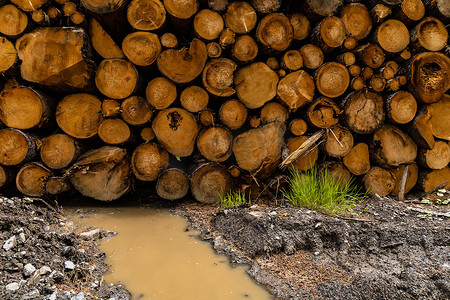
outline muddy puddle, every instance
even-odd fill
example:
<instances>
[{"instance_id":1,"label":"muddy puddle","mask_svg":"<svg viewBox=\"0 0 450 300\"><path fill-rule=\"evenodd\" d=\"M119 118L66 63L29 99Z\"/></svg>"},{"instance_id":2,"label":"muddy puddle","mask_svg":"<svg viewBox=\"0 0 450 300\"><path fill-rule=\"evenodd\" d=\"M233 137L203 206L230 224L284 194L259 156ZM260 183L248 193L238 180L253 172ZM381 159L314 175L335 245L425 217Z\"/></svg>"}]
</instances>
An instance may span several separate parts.
<instances>
[{"instance_id":1,"label":"muddy puddle","mask_svg":"<svg viewBox=\"0 0 450 300\"><path fill-rule=\"evenodd\" d=\"M199 240L198 233L187 229L188 224L183 218L171 215L166 211L153 209L129 207L125 208L102 208L88 214L88 218L81 218L73 212L77 209L71 208L66 210L68 217L75 223L82 226L94 226L118 232L117 236L102 241L99 248L107 254L106 263L111 265L110 271L105 275L104 280L109 283L121 283L132 293L134 299L273 299L264 287L258 285L247 275L245 266L231 266L227 258L216 254L208 243Z\"/></svg>"}]
</instances>

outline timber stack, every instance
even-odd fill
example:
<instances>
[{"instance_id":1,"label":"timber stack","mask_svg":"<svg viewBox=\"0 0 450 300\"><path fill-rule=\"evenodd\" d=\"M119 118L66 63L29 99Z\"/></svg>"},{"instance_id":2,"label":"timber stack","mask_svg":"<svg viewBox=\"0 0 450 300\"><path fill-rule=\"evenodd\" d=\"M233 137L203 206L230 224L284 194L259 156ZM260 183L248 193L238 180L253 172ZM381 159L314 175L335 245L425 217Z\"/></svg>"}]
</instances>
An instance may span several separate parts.
<instances>
[{"instance_id":1,"label":"timber stack","mask_svg":"<svg viewBox=\"0 0 450 300\"><path fill-rule=\"evenodd\" d=\"M135 185L150 186L164 199L177 200L191 193L199 202L214 203L230 189L243 188L260 189L254 194L279 188L272 183L294 168L304 172L316 165L347 181L353 176L371 193L381 196L407 193L414 187L429 192L439 187L450 189L450 65L448 39L450 4L445 0L384 0L380 1L308 0L258 0L246 1L212 0L1 0L0 6L0 185L4 191L14 189L28 196L55 195L77 191L86 196L105 201L117 199L131 191ZM306 150L283 170L279 163L302 146Z\"/></svg>"}]
</instances>

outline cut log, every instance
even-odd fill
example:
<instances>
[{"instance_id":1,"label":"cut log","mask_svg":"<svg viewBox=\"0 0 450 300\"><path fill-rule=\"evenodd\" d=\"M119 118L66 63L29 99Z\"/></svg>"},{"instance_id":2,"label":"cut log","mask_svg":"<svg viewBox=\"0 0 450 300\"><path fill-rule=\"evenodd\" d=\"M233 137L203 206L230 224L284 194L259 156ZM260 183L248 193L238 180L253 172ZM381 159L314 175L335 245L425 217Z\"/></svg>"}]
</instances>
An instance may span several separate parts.
<instances>
[{"instance_id":1,"label":"cut log","mask_svg":"<svg viewBox=\"0 0 450 300\"><path fill-rule=\"evenodd\" d=\"M450 21L450 4L445 0L425 0L424 2L426 6L428 12L435 17L439 19L444 23L449 23Z\"/></svg>"},{"instance_id":2,"label":"cut log","mask_svg":"<svg viewBox=\"0 0 450 300\"><path fill-rule=\"evenodd\" d=\"M125 37L122 43L122 48L123 52L130 61L134 64L138 66L148 67L154 63L161 52L162 51L162 47L160 43L159 37L155 34L147 32L141 32L137 31L130 34Z\"/></svg>"},{"instance_id":3,"label":"cut log","mask_svg":"<svg viewBox=\"0 0 450 300\"><path fill-rule=\"evenodd\" d=\"M58 125L66 134L79 139L91 138L97 134L98 128L103 119L101 112L101 101L97 98L89 94L73 94L65 97L59 102L56 111L56 120Z\"/></svg>"},{"instance_id":4,"label":"cut log","mask_svg":"<svg viewBox=\"0 0 450 300\"><path fill-rule=\"evenodd\" d=\"M109 201L117 199L129 191L131 184L131 177L130 166L126 150L117 147L105 146L104 147L86 152L80 158L67 173L73 186L82 194L88 197L104 201Z\"/></svg>"},{"instance_id":5,"label":"cut log","mask_svg":"<svg viewBox=\"0 0 450 300\"><path fill-rule=\"evenodd\" d=\"M53 118L54 103L52 99L38 91L28 87L22 86L16 86L18 87L7 88L3 89L0 94L0 120L8 127L19 129L28 129L46 127Z\"/></svg>"},{"instance_id":6,"label":"cut log","mask_svg":"<svg viewBox=\"0 0 450 300\"><path fill-rule=\"evenodd\" d=\"M81 28L63 27L46 27L44 28L39 28L34 31L23 36L16 41L16 48L19 59L22 60L21 67L21 76L25 80L60 89L61 90L72 90L76 89L77 91L89 89L92 85L92 78L94 74L94 66L90 58L91 54L88 45L86 33Z\"/></svg>"},{"instance_id":7,"label":"cut log","mask_svg":"<svg viewBox=\"0 0 450 300\"><path fill-rule=\"evenodd\" d=\"M75 3L69 1L65 3L62 8L63 8L63 12L66 17L69 17L76 11L77 7Z\"/></svg>"},{"instance_id":8,"label":"cut log","mask_svg":"<svg viewBox=\"0 0 450 300\"><path fill-rule=\"evenodd\" d=\"M236 41L232 47L231 52L233 57L241 63L247 63L252 61L257 56L258 52L258 47L255 41L251 36L247 35L242 35L236 39Z\"/></svg>"},{"instance_id":9,"label":"cut log","mask_svg":"<svg viewBox=\"0 0 450 300\"><path fill-rule=\"evenodd\" d=\"M310 69L316 69L322 65L324 60L324 55L321 49L318 47L312 44L306 44L300 48L300 52L301 52L303 58L304 66Z\"/></svg>"},{"instance_id":10,"label":"cut log","mask_svg":"<svg viewBox=\"0 0 450 300\"><path fill-rule=\"evenodd\" d=\"M385 55L381 47L375 44L367 44L358 48L355 53L359 56L368 67L373 68L379 68L383 63L385 59ZM370 77L374 74L373 73L368 76Z\"/></svg>"},{"instance_id":11,"label":"cut log","mask_svg":"<svg viewBox=\"0 0 450 300\"><path fill-rule=\"evenodd\" d=\"M450 87L450 58L444 54L436 52L423 52L413 58L409 70L410 81L412 90L418 97L416 97L417 100L427 104L439 101L443 95Z\"/></svg>"},{"instance_id":12,"label":"cut log","mask_svg":"<svg viewBox=\"0 0 450 300\"><path fill-rule=\"evenodd\" d=\"M166 48L176 48L178 45L178 41L177 37L173 34L168 32L165 32L160 38L161 45Z\"/></svg>"},{"instance_id":13,"label":"cut log","mask_svg":"<svg viewBox=\"0 0 450 300\"><path fill-rule=\"evenodd\" d=\"M378 167L374 167L363 177L363 181L366 191L368 191L371 196L377 194L381 197L386 196L393 191L395 184L395 176L388 170Z\"/></svg>"},{"instance_id":14,"label":"cut log","mask_svg":"<svg viewBox=\"0 0 450 300\"><path fill-rule=\"evenodd\" d=\"M201 41L197 39L193 39L189 49L183 47L181 50L169 49L163 51L160 55L157 60L158 69L166 76L176 83L189 83L201 74L206 63L207 55L206 45Z\"/></svg>"},{"instance_id":15,"label":"cut log","mask_svg":"<svg viewBox=\"0 0 450 300\"><path fill-rule=\"evenodd\" d=\"M425 170L419 171L418 187L422 190L427 193L439 187L443 189L450 189L450 167L446 167L439 170Z\"/></svg>"},{"instance_id":16,"label":"cut log","mask_svg":"<svg viewBox=\"0 0 450 300\"><path fill-rule=\"evenodd\" d=\"M307 17L299 13L294 13L289 16L289 19L293 28L294 34L294 39L297 40L302 40L306 39L309 35L311 30L310 22Z\"/></svg>"},{"instance_id":17,"label":"cut log","mask_svg":"<svg viewBox=\"0 0 450 300\"><path fill-rule=\"evenodd\" d=\"M232 87L233 81L233 74L237 67L236 63L230 59L224 58L218 58L210 61L204 68L202 78L203 84L207 91L213 95L220 97L228 97L233 95L237 91Z\"/></svg>"},{"instance_id":18,"label":"cut log","mask_svg":"<svg viewBox=\"0 0 450 300\"><path fill-rule=\"evenodd\" d=\"M277 58L272 56L273 57L269 57L266 62L267 66L271 69L275 71L279 69L280 65L279 66L279 62Z\"/></svg>"},{"instance_id":19,"label":"cut log","mask_svg":"<svg viewBox=\"0 0 450 300\"><path fill-rule=\"evenodd\" d=\"M207 160L217 162L222 162L227 160L231 156L233 136L231 134L227 129L219 125L215 125L204 129L199 133L197 140L197 147L199 151Z\"/></svg>"},{"instance_id":20,"label":"cut log","mask_svg":"<svg viewBox=\"0 0 450 300\"><path fill-rule=\"evenodd\" d=\"M40 151L40 157L43 163L48 167L52 169L61 169L66 168L73 164L78 157L80 156L82 149L79 143L71 137L65 134L53 134L41 140L39 149Z\"/></svg>"},{"instance_id":21,"label":"cut log","mask_svg":"<svg viewBox=\"0 0 450 300\"><path fill-rule=\"evenodd\" d=\"M350 75L354 77L359 76L361 75L361 71L362 71L360 66L356 64L354 64L348 67L349 73Z\"/></svg>"},{"instance_id":22,"label":"cut log","mask_svg":"<svg viewBox=\"0 0 450 300\"><path fill-rule=\"evenodd\" d=\"M197 0L164 0L164 6L165 8L169 14L177 19L185 20L190 18L196 14L198 10L199 6L199 4Z\"/></svg>"},{"instance_id":23,"label":"cut log","mask_svg":"<svg viewBox=\"0 0 450 300\"><path fill-rule=\"evenodd\" d=\"M268 67L265 63L257 62L243 68L239 69L235 72L234 81L238 97L248 108L252 109L261 107L267 102L271 100L275 97L277 91L278 75Z\"/></svg>"},{"instance_id":24,"label":"cut log","mask_svg":"<svg viewBox=\"0 0 450 300\"><path fill-rule=\"evenodd\" d=\"M333 101L329 99L324 97L320 97L313 102L309 107L307 113L307 118L310 123L315 126L319 128L329 128L337 124L339 120L339 115L343 112L339 108Z\"/></svg>"},{"instance_id":25,"label":"cut log","mask_svg":"<svg viewBox=\"0 0 450 300\"><path fill-rule=\"evenodd\" d=\"M336 57L336 61L347 66L347 67L355 64L356 62L356 55L351 52L346 52L342 54L337 56Z\"/></svg>"},{"instance_id":26,"label":"cut log","mask_svg":"<svg viewBox=\"0 0 450 300\"><path fill-rule=\"evenodd\" d=\"M353 90L358 91L359 91L365 88L366 86L366 84L364 78L362 76L358 76L353 78L352 79L350 85Z\"/></svg>"},{"instance_id":27,"label":"cut log","mask_svg":"<svg viewBox=\"0 0 450 300\"><path fill-rule=\"evenodd\" d=\"M327 154L332 157L339 158L343 157L348 154L353 147L354 143L354 138L350 131L346 128L339 125L336 125L328 130L327 135L326 141L324 145L324 148Z\"/></svg>"},{"instance_id":28,"label":"cut log","mask_svg":"<svg viewBox=\"0 0 450 300\"><path fill-rule=\"evenodd\" d=\"M342 0L306 0L308 1L303 1L303 8L306 9L311 12L322 17L324 17L332 15L341 7L344 1Z\"/></svg>"},{"instance_id":29,"label":"cut log","mask_svg":"<svg viewBox=\"0 0 450 300\"><path fill-rule=\"evenodd\" d=\"M433 149L419 149L417 160L419 165L426 168L435 169L441 169L447 166L450 162L450 148L447 142L441 141L436 141Z\"/></svg>"},{"instance_id":30,"label":"cut log","mask_svg":"<svg viewBox=\"0 0 450 300\"><path fill-rule=\"evenodd\" d=\"M128 125L122 119L116 118L110 118L102 121L98 128L98 135L101 140L106 144L111 145L122 145L131 141L133 137L130 129Z\"/></svg>"},{"instance_id":31,"label":"cut log","mask_svg":"<svg viewBox=\"0 0 450 300\"><path fill-rule=\"evenodd\" d=\"M296 136L301 136L306 133L306 132L308 128L307 123L302 119L293 119L289 124L289 129L292 134Z\"/></svg>"},{"instance_id":32,"label":"cut log","mask_svg":"<svg viewBox=\"0 0 450 300\"><path fill-rule=\"evenodd\" d=\"M220 35L224 27L224 22L222 16L218 13L214 11L207 9L203 9L195 15L193 24L193 28L196 34L201 38L207 40L213 40L217 39Z\"/></svg>"},{"instance_id":33,"label":"cut log","mask_svg":"<svg viewBox=\"0 0 450 300\"><path fill-rule=\"evenodd\" d=\"M241 34L245 34L249 32L256 26L257 22L257 16L255 11L253 7L249 3L245 2L233 2L228 5L227 11L224 16L226 26L230 28L234 33Z\"/></svg>"},{"instance_id":34,"label":"cut log","mask_svg":"<svg viewBox=\"0 0 450 300\"><path fill-rule=\"evenodd\" d=\"M48 177L52 175L51 171L42 165L36 162L32 162L25 165L21 168L17 174L16 179L16 187L22 194L33 197L41 197L45 195L46 191L45 187Z\"/></svg>"},{"instance_id":35,"label":"cut log","mask_svg":"<svg viewBox=\"0 0 450 300\"><path fill-rule=\"evenodd\" d=\"M15 180L16 175L14 171L11 168L3 166L0 165L0 189L5 190L9 188Z\"/></svg>"},{"instance_id":36,"label":"cut log","mask_svg":"<svg viewBox=\"0 0 450 300\"><path fill-rule=\"evenodd\" d=\"M314 80L309 74L302 70L298 70L300 71L293 72L289 74L280 80L277 87L277 94L281 101L285 103L289 108L289 110L295 112L299 108L304 106L312 101L314 96L315 88Z\"/></svg>"},{"instance_id":37,"label":"cut log","mask_svg":"<svg viewBox=\"0 0 450 300\"><path fill-rule=\"evenodd\" d=\"M424 4L422 0L404 0L401 4L396 13L395 14L395 18L400 20L406 24L410 24L423 18L425 14L425 8Z\"/></svg>"},{"instance_id":38,"label":"cut log","mask_svg":"<svg viewBox=\"0 0 450 300\"><path fill-rule=\"evenodd\" d=\"M365 5L360 3L350 3L343 8L341 12L341 19L345 27L347 35L354 36L358 41L368 36L372 28L372 19L369 11Z\"/></svg>"},{"instance_id":39,"label":"cut log","mask_svg":"<svg viewBox=\"0 0 450 300\"><path fill-rule=\"evenodd\" d=\"M219 43L221 47L225 49L234 44L235 42L235 32L233 31L229 28L224 28L219 38Z\"/></svg>"},{"instance_id":40,"label":"cut log","mask_svg":"<svg viewBox=\"0 0 450 300\"><path fill-rule=\"evenodd\" d=\"M427 113L425 106L418 113L414 119L411 124L409 133L413 138L416 143L422 148L429 149L433 149L435 144L435 140L433 134L432 128L430 122L431 117Z\"/></svg>"},{"instance_id":41,"label":"cut log","mask_svg":"<svg viewBox=\"0 0 450 300\"><path fill-rule=\"evenodd\" d=\"M259 116L253 115L248 118L250 126L253 128L257 128L261 125L261 121Z\"/></svg>"},{"instance_id":42,"label":"cut log","mask_svg":"<svg viewBox=\"0 0 450 300\"><path fill-rule=\"evenodd\" d=\"M318 70L316 74L316 86L318 91L323 95L330 98L334 98L342 95L346 90L349 85L350 81L350 76L346 67L340 63L332 62L328 62L321 66Z\"/></svg>"},{"instance_id":43,"label":"cut log","mask_svg":"<svg viewBox=\"0 0 450 300\"><path fill-rule=\"evenodd\" d=\"M223 197L232 189L232 178L227 168L219 164L211 162L199 165L194 170L191 175L190 183L191 191L195 199L200 202L210 204L220 202L221 197Z\"/></svg>"},{"instance_id":44,"label":"cut log","mask_svg":"<svg viewBox=\"0 0 450 300\"><path fill-rule=\"evenodd\" d=\"M80 0L80 4L86 9L100 15L107 14L115 11L125 5L126 1L122 0L104 0L100 1L96 0ZM70 2L65 2L68 3Z\"/></svg>"},{"instance_id":45,"label":"cut log","mask_svg":"<svg viewBox=\"0 0 450 300\"><path fill-rule=\"evenodd\" d=\"M32 20L37 24L44 27L50 25L50 17L41 9L36 9L38 10L34 10L31 14Z\"/></svg>"},{"instance_id":46,"label":"cut log","mask_svg":"<svg viewBox=\"0 0 450 300\"><path fill-rule=\"evenodd\" d=\"M145 142L149 142L156 138L153 130L151 127L145 127L140 131L140 135L143 141Z\"/></svg>"},{"instance_id":47,"label":"cut log","mask_svg":"<svg viewBox=\"0 0 450 300\"><path fill-rule=\"evenodd\" d=\"M106 100L102 101L101 108L102 116L105 117L110 117L112 118L117 117L120 115L121 105L118 101L111 99L104 99Z\"/></svg>"},{"instance_id":48,"label":"cut log","mask_svg":"<svg viewBox=\"0 0 450 300\"><path fill-rule=\"evenodd\" d=\"M183 90L180 96L180 102L184 109L192 113L196 113L206 108L208 104L209 100L209 96L207 92L202 88L198 86L189 86Z\"/></svg>"},{"instance_id":49,"label":"cut log","mask_svg":"<svg viewBox=\"0 0 450 300\"><path fill-rule=\"evenodd\" d=\"M233 130L239 129L245 122L247 118L248 111L244 104L238 100L232 99L224 103L221 107L219 111L219 116L221 123L230 129Z\"/></svg>"},{"instance_id":50,"label":"cut log","mask_svg":"<svg viewBox=\"0 0 450 300\"><path fill-rule=\"evenodd\" d=\"M386 98L386 108L385 110L389 121L399 124L405 124L409 122L413 119L416 114L417 110L417 103L414 97L411 93L404 91L399 91L399 92L392 94Z\"/></svg>"},{"instance_id":51,"label":"cut log","mask_svg":"<svg viewBox=\"0 0 450 300\"><path fill-rule=\"evenodd\" d=\"M416 184L418 179L418 172L419 170L417 164L414 163L406 165L408 166L408 170L406 176L406 182L404 192L404 194L408 193ZM391 171L393 174L395 178L395 184L393 189L391 192L392 195L399 195L400 191L401 182L405 169L405 165L400 165L399 167L394 170Z\"/></svg>"},{"instance_id":52,"label":"cut log","mask_svg":"<svg viewBox=\"0 0 450 300\"><path fill-rule=\"evenodd\" d=\"M373 75L373 69L370 67L366 67L362 69L362 75L364 79L370 79Z\"/></svg>"},{"instance_id":53,"label":"cut log","mask_svg":"<svg viewBox=\"0 0 450 300\"><path fill-rule=\"evenodd\" d=\"M73 188L68 178L61 176L51 176L49 177L48 177L46 182L45 189L46 193L52 195L58 195L72 190Z\"/></svg>"},{"instance_id":54,"label":"cut log","mask_svg":"<svg viewBox=\"0 0 450 300\"><path fill-rule=\"evenodd\" d=\"M190 184L189 179L185 172L179 169L175 168L170 168L159 177L156 184L156 191L159 197L168 200L177 200L182 198L186 196L189 191Z\"/></svg>"},{"instance_id":55,"label":"cut log","mask_svg":"<svg viewBox=\"0 0 450 300\"><path fill-rule=\"evenodd\" d=\"M124 59L105 59L98 66L95 77L95 83L99 91L108 98L117 99L123 99L128 97L136 91L139 78L139 74L133 64Z\"/></svg>"},{"instance_id":56,"label":"cut log","mask_svg":"<svg viewBox=\"0 0 450 300\"><path fill-rule=\"evenodd\" d=\"M129 23L134 29L139 30L150 31L159 29L165 23L166 19L166 10L163 4L158 0L133 0L129 5L127 11L127 19Z\"/></svg>"},{"instance_id":57,"label":"cut log","mask_svg":"<svg viewBox=\"0 0 450 300\"><path fill-rule=\"evenodd\" d=\"M16 50L14 46L8 39L4 37L0 37L0 73L6 72L14 66L18 60Z\"/></svg>"},{"instance_id":58,"label":"cut log","mask_svg":"<svg viewBox=\"0 0 450 300\"><path fill-rule=\"evenodd\" d=\"M343 45L345 49L350 51L351 50L355 49L358 45L358 41L355 37L349 36L347 36L344 40Z\"/></svg>"},{"instance_id":59,"label":"cut log","mask_svg":"<svg viewBox=\"0 0 450 300\"><path fill-rule=\"evenodd\" d=\"M162 146L156 143L144 143L136 148L133 152L131 159L131 167L133 172L137 179L144 181L153 181L157 180L159 176L165 172L169 165L169 155Z\"/></svg>"},{"instance_id":60,"label":"cut log","mask_svg":"<svg viewBox=\"0 0 450 300\"><path fill-rule=\"evenodd\" d=\"M223 51L222 47L219 43L215 42L211 42L206 45L207 50L207 54L209 58L217 58L221 56Z\"/></svg>"},{"instance_id":61,"label":"cut log","mask_svg":"<svg viewBox=\"0 0 450 300\"><path fill-rule=\"evenodd\" d=\"M349 171L344 164L337 162L331 162L323 164L322 163L321 170L322 172L326 171L326 174L328 178L338 185L338 186L341 190L345 188L351 181L352 175Z\"/></svg>"},{"instance_id":62,"label":"cut log","mask_svg":"<svg viewBox=\"0 0 450 300\"><path fill-rule=\"evenodd\" d=\"M369 149L367 144L363 143L359 143L352 148L348 154L343 157L343 162L350 172L356 176L365 174L369 171L371 167L370 162Z\"/></svg>"},{"instance_id":63,"label":"cut log","mask_svg":"<svg viewBox=\"0 0 450 300\"><path fill-rule=\"evenodd\" d=\"M20 10L15 6L11 4L8 4L0 7L0 33L7 36L12 37L16 37L24 33L28 26L29 20L28 22L28 17L25 13Z\"/></svg>"},{"instance_id":64,"label":"cut log","mask_svg":"<svg viewBox=\"0 0 450 300\"><path fill-rule=\"evenodd\" d=\"M277 52L283 51L287 49L291 44L293 40L294 36L293 28L288 18L284 14L280 13L273 13L264 17L260 22L257 28L256 35L257 39L265 48L265 50Z\"/></svg>"},{"instance_id":65,"label":"cut log","mask_svg":"<svg viewBox=\"0 0 450 300\"><path fill-rule=\"evenodd\" d=\"M314 143L305 153L301 155L294 161L290 164L290 168L296 169L300 171L306 171L312 168L316 163L319 154L318 145ZM310 138L307 136L299 136L290 140L287 145L289 152L291 153L298 149L303 143Z\"/></svg>"},{"instance_id":66,"label":"cut log","mask_svg":"<svg viewBox=\"0 0 450 300\"><path fill-rule=\"evenodd\" d=\"M375 91L376 92L381 92L385 89L386 85L386 81L381 75L377 74L371 77L369 84L369 88Z\"/></svg>"},{"instance_id":67,"label":"cut log","mask_svg":"<svg viewBox=\"0 0 450 300\"><path fill-rule=\"evenodd\" d=\"M175 84L169 80L163 77L158 77L151 80L148 84L146 88L146 98L151 105L158 110L165 109L173 103L177 97L177 90Z\"/></svg>"},{"instance_id":68,"label":"cut log","mask_svg":"<svg viewBox=\"0 0 450 300\"><path fill-rule=\"evenodd\" d=\"M262 14L266 14L275 12L276 11L281 7L282 1L280 0L252 0L252 5L257 12Z\"/></svg>"},{"instance_id":69,"label":"cut log","mask_svg":"<svg viewBox=\"0 0 450 300\"><path fill-rule=\"evenodd\" d=\"M377 93L366 90L357 91L350 93L344 100L343 116L346 124L353 132L361 134L367 134L374 133L384 124L385 114L383 107L383 98Z\"/></svg>"},{"instance_id":70,"label":"cut log","mask_svg":"<svg viewBox=\"0 0 450 300\"><path fill-rule=\"evenodd\" d=\"M431 129L432 134L437 138L443 139L449 141L450 141L450 95L444 94L440 101L434 103L427 106L427 113L429 117L429 122Z\"/></svg>"},{"instance_id":71,"label":"cut log","mask_svg":"<svg viewBox=\"0 0 450 300\"><path fill-rule=\"evenodd\" d=\"M198 113L198 119L201 125L202 125L205 127L211 126L211 125L215 124L215 113L212 109L206 108Z\"/></svg>"},{"instance_id":72,"label":"cut log","mask_svg":"<svg viewBox=\"0 0 450 300\"><path fill-rule=\"evenodd\" d=\"M45 4L46 4L47 0L11 0L12 4L13 3L19 8L24 11L28 12L32 12L40 8Z\"/></svg>"},{"instance_id":73,"label":"cut log","mask_svg":"<svg viewBox=\"0 0 450 300\"><path fill-rule=\"evenodd\" d=\"M420 50L425 49L429 51L440 51L447 45L448 41L448 32L445 25L437 19L432 17L428 17L423 20L412 30L411 35L411 45L412 47Z\"/></svg>"},{"instance_id":74,"label":"cut log","mask_svg":"<svg viewBox=\"0 0 450 300\"><path fill-rule=\"evenodd\" d=\"M311 34L311 38L317 46L321 48L323 52L328 52L342 45L346 35L346 28L344 24L341 19L335 16L330 16L325 18L312 30Z\"/></svg>"},{"instance_id":75,"label":"cut log","mask_svg":"<svg viewBox=\"0 0 450 300\"><path fill-rule=\"evenodd\" d=\"M395 126L386 124L374 134L370 149L371 158L382 167L396 167L402 164L409 164L416 160L417 154L417 145L409 136Z\"/></svg>"},{"instance_id":76,"label":"cut log","mask_svg":"<svg viewBox=\"0 0 450 300\"><path fill-rule=\"evenodd\" d=\"M282 58L281 63L282 67L291 71L295 71L303 67L303 58L299 50L290 50L286 51Z\"/></svg>"},{"instance_id":77,"label":"cut log","mask_svg":"<svg viewBox=\"0 0 450 300\"><path fill-rule=\"evenodd\" d=\"M406 26L400 20L391 19L382 23L379 27L376 32L376 39L379 44L385 51L393 53L397 53L403 51L407 47L410 42L410 37L409 32Z\"/></svg>"},{"instance_id":78,"label":"cut log","mask_svg":"<svg viewBox=\"0 0 450 300\"><path fill-rule=\"evenodd\" d=\"M224 12L226 9L228 5L228 0L207 0L209 8L219 12Z\"/></svg>"},{"instance_id":79,"label":"cut log","mask_svg":"<svg viewBox=\"0 0 450 300\"><path fill-rule=\"evenodd\" d=\"M89 34L91 41L93 47L97 53L105 59L116 58L123 58L124 56L123 52L117 45L111 37L103 28L97 20L91 17L89 24Z\"/></svg>"},{"instance_id":80,"label":"cut log","mask_svg":"<svg viewBox=\"0 0 450 300\"><path fill-rule=\"evenodd\" d=\"M176 156L183 157L191 155L193 151L195 143L199 130L196 119L192 114L181 108L171 108L160 111L153 121L152 128L155 133L157 139L164 147L168 152Z\"/></svg>"},{"instance_id":81,"label":"cut log","mask_svg":"<svg viewBox=\"0 0 450 300\"><path fill-rule=\"evenodd\" d=\"M36 157L36 137L32 135L23 132L19 130L10 128L0 129L0 164L7 166L16 165L22 164L31 160Z\"/></svg>"},{"instance_id":82,"label":"cut log","mask_svg":"<svg viewBox=\"0 0 450 300\"><path fill-rule=\"evenodd\" d=\"M287 110L284 106L277 102L270 102L265 104L261 110L260 117L262 125L263 124L265 124L276 121L284 123L287 121L289 114Z\"/></svg>"},{"instance_id":83,"label":"cut log","mask_svg":"<svg viewBox=\"0 0 450 300\"><path fill-rule=\"evenodd\" d=\"M152 116L152 111L148 101L142 97L138 96L132 96L132 97L125 99L120 106L121 117L124 121L130 125L137 126L143 125L149 122Z\"/></svg>"},{"instance_id":84,"label":"cut log","mask_svg":"<svg viewBox=\"0 0 450 300\"><path fill-rule=\"evenodd\" d=\"M233 141L233 152L237 162L238 166L242 169L253 173L261 170L262 174L267 176L275 170L279 163L281 158L281 149L284 142L283 136L287 127L282 123L277 122L273 122L258 128L249 130L235 137Z\"/></svg>"},{"instance_id":85,"label":"cut log","mask_svg":"<svg viewBox=\"0 0 450 300\"><path fill-rule=\"evenodd\" d=\"M70 21L75 25L82 27L85 27L85 25L84 25L86 20L84 15L80 12L79 11L75 11L70 17Z\"/></svg>"}]
</instances>

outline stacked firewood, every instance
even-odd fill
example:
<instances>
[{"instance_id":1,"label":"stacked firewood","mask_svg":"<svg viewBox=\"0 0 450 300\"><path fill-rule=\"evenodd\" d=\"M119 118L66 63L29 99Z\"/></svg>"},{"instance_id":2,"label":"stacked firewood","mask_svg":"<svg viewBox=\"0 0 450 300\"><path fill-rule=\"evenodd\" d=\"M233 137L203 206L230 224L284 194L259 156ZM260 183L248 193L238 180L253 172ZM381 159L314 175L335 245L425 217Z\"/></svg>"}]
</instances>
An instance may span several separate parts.
<instances>
[{"instance_id":1,"label":"stacked firewood","mask_svg":"<svg viewBox=\"0 0 450 300\"><path fill-rule=\"evenodd\" d=\"M450 94L450 65L447 27L450 19L449 0L389 0L375 1L263 0L241 1L217 0L0 0L0 89L0 186L10 190L12 181L21 193L31 196L55 195L76 190L86 196L101 200L117 199L130 191L135 184L153 184L160 197L171 200L180 199L190 192L199 201L211 204L230 189L248 187L261 191L275 188L288 169L279 168L282 160L300 148L305 150L287 166L305 171L318 164L346 182L353 175L372 193L380 196L406 194L415 186L427 192L439 187L450 188Z\"/></svg>"}]
</instances>

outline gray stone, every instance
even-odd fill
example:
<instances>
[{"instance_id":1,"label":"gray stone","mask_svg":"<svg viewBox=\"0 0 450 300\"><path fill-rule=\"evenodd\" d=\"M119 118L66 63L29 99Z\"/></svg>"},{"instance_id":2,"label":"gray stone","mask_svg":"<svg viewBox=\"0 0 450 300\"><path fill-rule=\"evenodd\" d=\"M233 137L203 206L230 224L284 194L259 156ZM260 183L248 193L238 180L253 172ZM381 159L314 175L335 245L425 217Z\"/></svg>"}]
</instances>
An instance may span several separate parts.
<instances>
[{"instance_id":1,"label":"gray stone","mask_svg":"<svg viewBox=\"0 0 450 300\"><path fill-rule=\"evenodd\" d=\"M26 300L31 299L29 300L34 299L38 299L40 294L38 290L36 289L33 290L28 293L24 295L23 295L21 299Z\"/></svg>"},{"instance_id":2,"label":"gray stone","mask_svg":"<svg viewBox=\"0 0 450 300\"><path fill-rule=\"evenodd\" d=\"M57 294L55 291L54 293L53 293L45 298L47 300L56 300Z\"/></svg>"},{"instance_id":3,"label":"gray stone","mask_svg":"<svg viewBox=\"0 0 450 300\"><path fill-rule=\"evenodd\" d=\"M64 264L65 269L68 270L73 270L75 268L75 264L71 261L65 261Z\"/></svg>"},{"instance_id":4,"label":"gray stone","mask_svg":"<svg viewBox=\"0 0 450 300\"><path fill-rule=\"evenodd\" d=\"M23 271L24 276L28 277L32 275L36 270L36 268L31 264L29 263L25 265Z\"/></svg>"},{"instance_id":5,"label":"gray stone","mask_svg":"<svg viewBox=\"0 0 450 300\"><path fill-rule=\"evenodd\" d=\"M50 271L52 271L50 267L46 266L44 266L40 268L39 271L40 275L46 275L50 273L52 272Z\"/></svg>"},{"instance_id":6,"label":"gray stone","mask_svg":"<svg viewBox=\"0 0 450 300\"><path fill-rule=\"evenodd\" d=\"M9 291L15 291L19 289L19 284L20 283L15 282L11 283L7 285L6 286L6 290Z\"/></svg>"},{"instance_id":7,"label":"gray stone","mask_svg":"<svg viewBox=\"0 0 450 300\"><path fill-rule=\"evenodd\" d=\"M267 215L271 216L274 216L278 214L276 213L278 212L272 211Z\"/></svg>"},{"instance_id":8,"label":"gray stone","mask_svg":"<svg viewBox=\"0 0 450 300\"><path fill-rule=\"evenodd\" d=\"M87 299L85 298L83 293L80 292L80 293L75 296L70 299L72 300L83 300Z\"/></svg>"},{"instance_id":9,"label":"gray stone","mask_svg":"<svg viewBox=\"0 0 450 300\"><path fill-rule=\"evenodd\" d=\"M20 234L19 232L19 237L21 242L24 243L25 243L26 240L25 235L22 231Z\"/></svg>"},{"instance_id":10,"label":"gray stone","mask_svg":"<svg viewBox=\"0 0 450 300\"><path fill-rule=\"evenodd\" d=\"M3 246L3 249L6 251L8 251L15 247L17 243L16 236L14 235L6 241Z\"/></svg>"}]
</instances>

